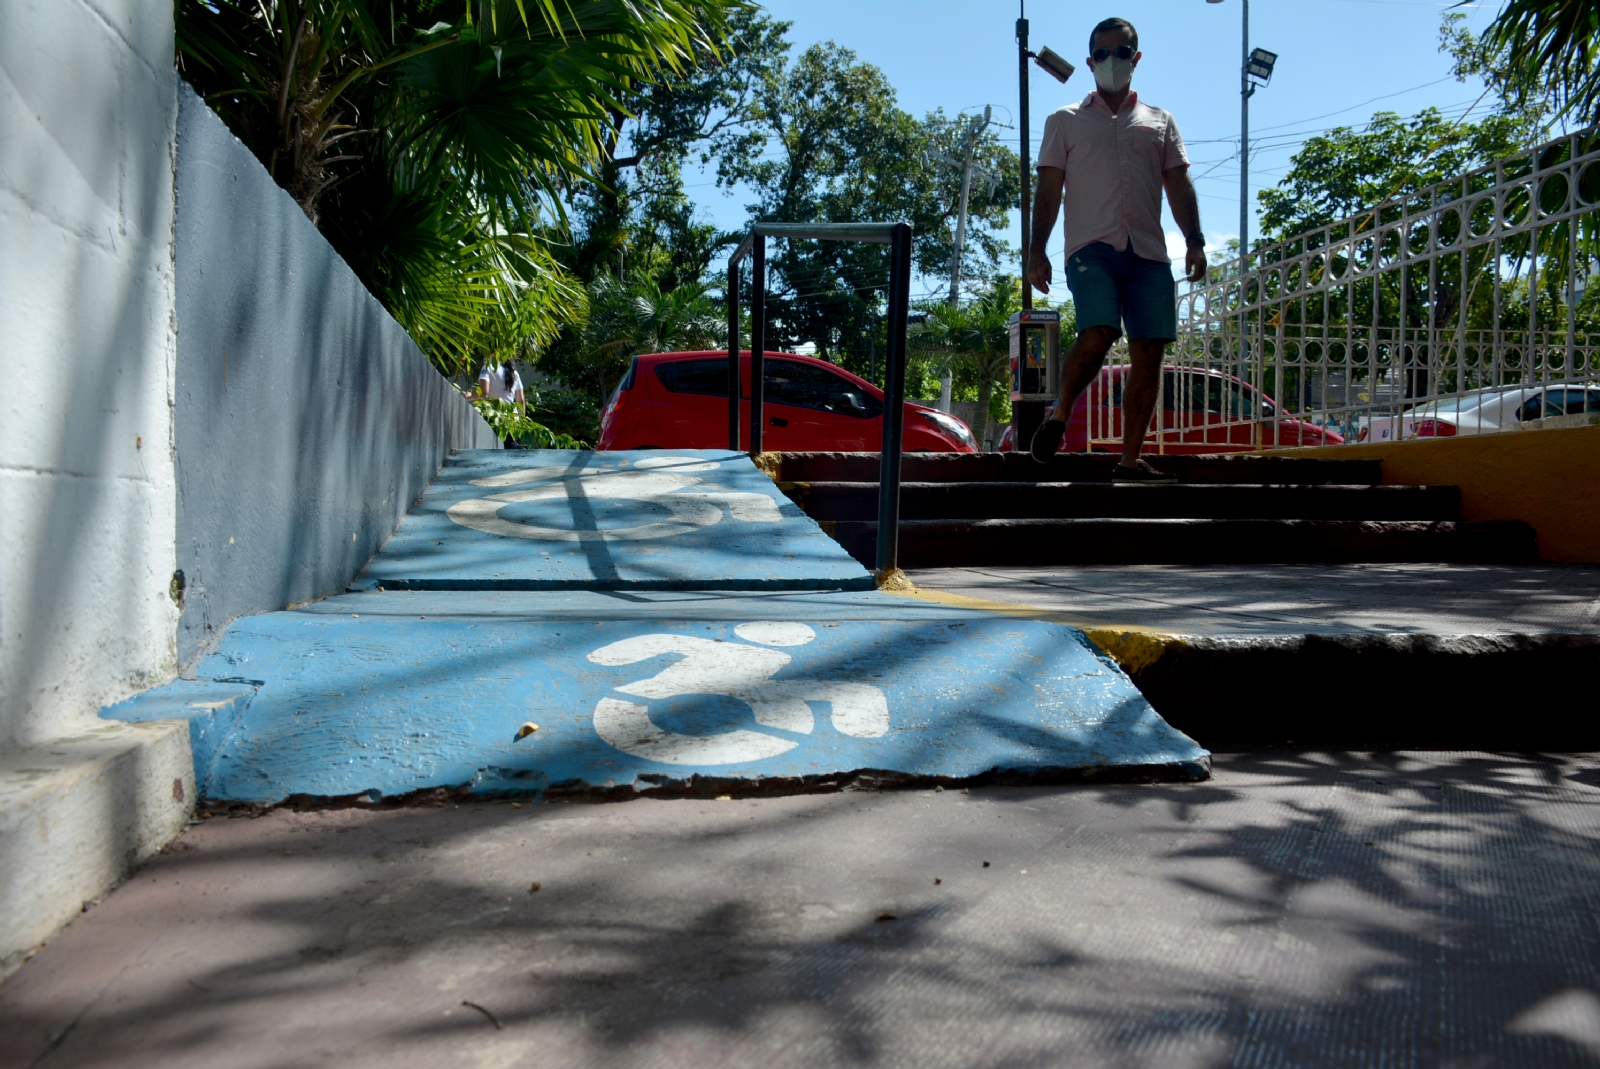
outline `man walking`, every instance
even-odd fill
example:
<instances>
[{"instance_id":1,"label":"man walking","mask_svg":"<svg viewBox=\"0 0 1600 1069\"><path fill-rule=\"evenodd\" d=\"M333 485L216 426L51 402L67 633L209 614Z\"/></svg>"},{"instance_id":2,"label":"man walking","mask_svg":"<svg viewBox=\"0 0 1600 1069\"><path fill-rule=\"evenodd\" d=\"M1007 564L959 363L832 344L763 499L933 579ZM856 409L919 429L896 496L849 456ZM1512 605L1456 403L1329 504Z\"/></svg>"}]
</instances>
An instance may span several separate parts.
<instances>
[{"instance_id":1,"label":"man walking","mask_svg":"<svg viewBox=\"0 0 1600 1069\"><path fill-rule=\"evenodd\" d=\"M1067 354L1057 404L1033 437L1030 450L1036 462L1047 463L1059 448L1077 398L1098 373L1107 352L1127 328L1132 367L1123 389L1124 456L1111 477L1118 482L1173 482L1139 457L1157 396L1165 344L1176 339L1175 287L1161 223L1161 195L1164 187L1174 219L1186 238L1186 275L1192 282L1203 278L1207 267L1195 193L1188 173L1189 161L1173 115L1140 101L1129 85L1140 58L1137 30L1125 19L1109 18L1093 28L1088 64L1095 76L1097 90L1083 100L1059 109L1047 119L1039 155L1028 274L1033 287L1048 294L1052 272L1046 248L1058 214L1063 218L1067 283L1075 304L1078 335Z\"/></svg>"}]
</instances>

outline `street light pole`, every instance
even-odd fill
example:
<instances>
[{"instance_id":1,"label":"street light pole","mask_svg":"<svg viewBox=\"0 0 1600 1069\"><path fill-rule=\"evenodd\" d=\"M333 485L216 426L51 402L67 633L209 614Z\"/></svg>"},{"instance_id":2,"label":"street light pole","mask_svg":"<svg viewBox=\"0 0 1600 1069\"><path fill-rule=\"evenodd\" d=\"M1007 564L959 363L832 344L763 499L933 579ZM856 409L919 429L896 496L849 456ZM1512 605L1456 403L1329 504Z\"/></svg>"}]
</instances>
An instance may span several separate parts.
<instances>
[{"instance_id":1,"label":"street light pole","mask_svg":"<svg viewBox=\"0 0 1600 1069\"><path fill-rule=\"evenodd\" d=\"M1018 44L1019 74L1020 195L1021 242L1021 300L1023 310L1030 310L1033 305L1029 275L1031 215L1029 108L1029 70L1028 63L1030 56L1028 45L1029 23L1025 16L1025 0L1019 0L1019 17L1016 23L1016 36Z\"/></svg>"},{"instance_id":2,"label":"street light pole","mask_svg":"<svg viewBox=\"0 0 1600 1069\"><path fill-rule=\"evenodd\" d=\"M1270 80L1277 57L1275 53L1251 49L1249 29L1249 0L1242 0L1240 80L1241 104L1239 236L1240 262L1240 310L1239 323L1238 374L1242 378L1248 374L1247 318L1244 309L1244 277L1247 273L1249 252L1249 192L1248 179L1249 147L1249 101L1256 88L1251 79L1258 78L1263 85ZM1224 0L1206 0L1216 5Z\"/></svg>"},{"instance_id":3,"label":"street light pole","mask_svg":"<svg viewBox=\"0 0 1600 1069\"><path fill-rule=\"evenodd\" d=\"M1245 308L1243 279L1248 269L1249 228L1248 165L1249 101L1253 91L1249 76L1250 58L1249 25L1249 0L1242 0L1241 63L1241 107L1240 198L1239 219L1241 263L1240 268L1239 378L1248 379L1248 360L1247 319Z\"/></svg>"},{"instance_id":4,"label":"street light pole","mask_svg":"<svg viewBox=\"0 0 1600 1069\"><path fill-rule=\"evenodd\" d=\"M1241 262L1241 273L1245 269L1248 253L1249 222L1248 215L1248 156L1249 100L1253 90L1249 77L1250 46L1249 41L1249 0L1242 0L1241 75L1241 108L1240 191L1239 218Z\"/></svg>"}]
</instances>

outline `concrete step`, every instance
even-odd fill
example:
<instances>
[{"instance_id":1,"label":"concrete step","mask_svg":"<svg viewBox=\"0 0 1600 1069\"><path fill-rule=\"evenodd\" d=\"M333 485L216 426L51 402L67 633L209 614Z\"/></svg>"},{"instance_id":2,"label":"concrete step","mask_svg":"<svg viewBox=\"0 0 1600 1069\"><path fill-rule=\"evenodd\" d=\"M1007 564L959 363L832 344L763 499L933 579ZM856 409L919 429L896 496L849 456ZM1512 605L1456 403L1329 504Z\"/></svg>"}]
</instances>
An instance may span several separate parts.
<instances>
[{"instance_id":1,"label":"concrete step","mask_svg":"<svg viewBox=\"0 0 1600 1069\"><path fill-rule=\"evenodd\" d=\"M1313 519L1318 520L1447 520L1458 518L1459 489L1449 486L1198 484L1148 485L1081 482L1019 484L1005 481L915 482L901 484L901 515L903 520L1073 518ZM875 520L878 506L877 482L786 482L779 485L813 519L839 521Z\"/></svg>"},{"instance_id":2,"label":"concrete step","mask_svg":"<svg viewBox=\"0 0 1600 1069\"><path fill-rule=\"evenodd\" d=\"M990 607L1079 626L1120 664L1167 721L1212 748L1289 744L1364 749L1591 751L1600 749L1600 718L1572 703L1549 703L1533 715L1520 715L1531 679L1547 694L1589 694L1600 675L1600 568L1587 565L1358 564L1341 566L1074 566L926 569L909 572L920 597ZM1216 680L1250 680L1249 687L1204 685Z\"/></svg>"},{"instance_id":3,"label":"concrete step","mask_svg":"<svg viewBox=\"0 0 1600 1069\"><path fill-rule=\"evenodd\" d=\"M1373 521L1278 519L1117 519L908 520L900 524L899 559L902 568L1048 564L1401 563L1516 563L1537 561L1534 529L1517 521ZM825 524L844 548L860 561L874 561L877 524L869 521L838 521Z\"/></svg>"},{"instance_id":4,"label":"concrete step","mask_svg":"<svg viewBox=\"0 0 1600 1069\"><path fill-rule=\"evenodd\" d=\"M901 482L1005 481L1010 482L1108 482L1119 457L1105 453L1060 454L1049 464L1036 464L1027 453L909 453L902 455ZM1379 484L1382 480L1380 460L1335 460L1247 455L1178 456L1153 455L1145 457L1156 469L1176 475L1181 483L1234 483L1315 485L1330 484ZM881 458L875 453L811 452L778 454L776 479L786 482L877 482Z\"/></svg>"}]
</instances>

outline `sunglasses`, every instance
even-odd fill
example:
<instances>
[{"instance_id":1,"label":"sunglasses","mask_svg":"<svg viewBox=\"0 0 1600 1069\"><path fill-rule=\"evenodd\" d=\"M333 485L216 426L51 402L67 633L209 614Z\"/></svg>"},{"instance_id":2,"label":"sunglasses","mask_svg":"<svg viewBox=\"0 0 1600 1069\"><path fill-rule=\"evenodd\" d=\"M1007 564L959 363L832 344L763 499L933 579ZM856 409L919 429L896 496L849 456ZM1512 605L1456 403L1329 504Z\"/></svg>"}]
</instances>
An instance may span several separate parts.
<instances>
[{"instance_id":1,"label":"sunglasses","mask_svg":"<svg viewBox=\"0 0 1600 1069\"><path fill-rule=\"evenodd\" d=\"M1096 63L1103 62L1113 55L1120 60L1129 60L1134 56L1135 52L1134 48L1124 44L1113 49L1101 48L1094 49L1091 53L1091 57Z\"/></svg>"}]
</instances>

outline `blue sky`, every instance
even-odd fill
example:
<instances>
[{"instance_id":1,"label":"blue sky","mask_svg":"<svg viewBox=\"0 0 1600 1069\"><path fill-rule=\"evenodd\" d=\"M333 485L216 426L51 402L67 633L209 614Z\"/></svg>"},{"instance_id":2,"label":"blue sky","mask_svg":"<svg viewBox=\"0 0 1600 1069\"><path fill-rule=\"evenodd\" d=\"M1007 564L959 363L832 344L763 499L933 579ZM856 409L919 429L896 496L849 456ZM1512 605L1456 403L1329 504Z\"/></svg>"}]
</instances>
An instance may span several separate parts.
<instances>
[{"instance_id":1,"label":"blue sky","mask_svg":"<svg viewBox=\"0 0 1600 1069\"><path fill-rule=\"evenodd\" d=\"M1461 84L1449 76L1449 59L1437 51L1438 25L1449 0L1255 0L1250 9L1251 44L1280 54L1273 81L1251 99L1251 190L1270 187L1283 175L1300 140L1332 125L1362 125L1379 108L1410 114L1431 105L1458 116L1482 94L1482 84ZM1133 82L1142 99L1173 112L1189 145L1205 232L1215 245L1238 236L1238 185L1240 0L1127 0L1095 5L1034 0L1028 4L1031 47L1050 46L1080 68L1065 86L1032 67L1031 145L1035 158L1043 121L1051 110L1089 93L1093 78L1083 63L1089 30L1102 16L1119 15L1136 24L1144 57ZM941 106L950 114L995 105L995 120L1014 124L1017 98L1014 0L769 0L765 7L774 18L790 21L795 55L813 42L834 40L883 70L898 91L900 106L918 115ZM749 196L716 190L710 174L690 174L690 192L721 228L741 226ZM1475 29L1487 23L1498 3L1481 3L1462 9ZM1059 236L1051 253L1060 275ZM1474 115L1493 103L1485 98Z\"/></svg>"}]
</instances>

